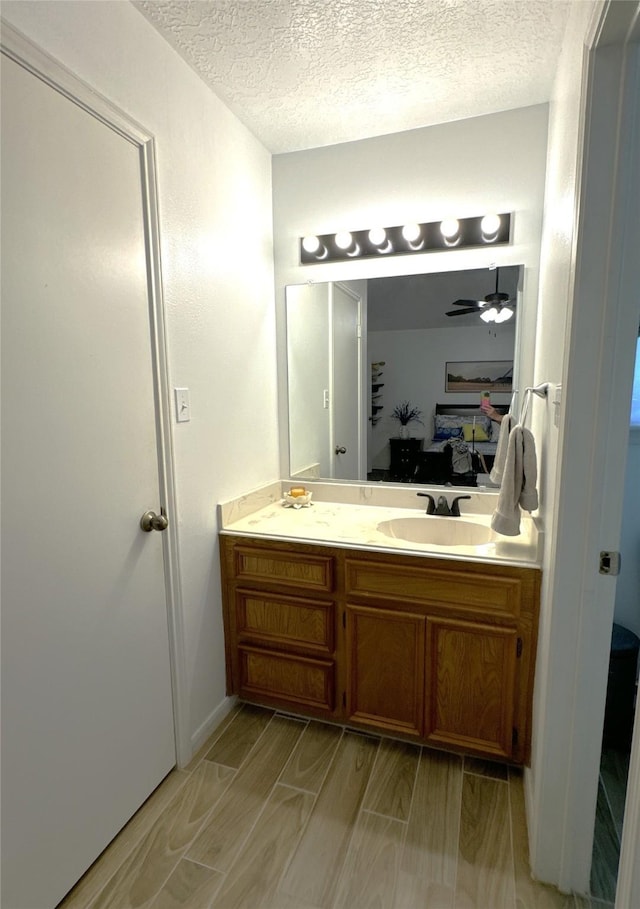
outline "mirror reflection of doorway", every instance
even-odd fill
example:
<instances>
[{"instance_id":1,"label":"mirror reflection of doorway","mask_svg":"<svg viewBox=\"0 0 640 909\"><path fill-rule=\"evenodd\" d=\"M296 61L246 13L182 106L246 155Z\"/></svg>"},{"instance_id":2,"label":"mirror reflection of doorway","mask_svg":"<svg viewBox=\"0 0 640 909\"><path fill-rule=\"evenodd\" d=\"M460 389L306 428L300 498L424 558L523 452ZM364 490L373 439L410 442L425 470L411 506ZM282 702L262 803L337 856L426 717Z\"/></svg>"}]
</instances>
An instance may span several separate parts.
<instances>
[{"instance_id":1,"label":"mirror reflection of doorway","mask_svg":"<svg viewBox=\"0 0 640 909\"><path fill-rule=\"evenodd\" d=\"M286 300L290 470L290 477L297 479L364 479L364 470L366 420L362 405L364 392L362 338L363 302L360 282L313 284L288 287Z\"/></svg>"},{"instance_id":2,"label":"mirror reflection of doorway","mask_svg":"<svg viewBox=\"0 0 640 909\"><path fill-rule=\"evenodd\" d=\"M331 348L332 364L330 393L331 429L334 458L331 475L333 479L346 480L363 477L363 415L361 411L362 389L362 365L361 298L342 283L334 283L330 288Z\"/></svg>"}]
</instances>

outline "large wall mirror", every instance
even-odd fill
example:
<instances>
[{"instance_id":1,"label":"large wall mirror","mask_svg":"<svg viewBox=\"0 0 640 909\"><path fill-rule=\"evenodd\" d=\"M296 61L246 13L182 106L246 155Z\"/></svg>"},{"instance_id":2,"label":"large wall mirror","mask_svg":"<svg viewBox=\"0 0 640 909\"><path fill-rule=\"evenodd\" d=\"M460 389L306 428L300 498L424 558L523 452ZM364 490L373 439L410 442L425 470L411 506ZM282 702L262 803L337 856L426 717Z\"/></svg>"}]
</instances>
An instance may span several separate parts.
<instances>
[{"instance_id":1,"label":"large wall mirror","mask_svg":"<svg viewBox=\"0 0 640 909\"><path fill-rule=\"evenodd\" d=\"M519 314L522 307L522 265L495 268L288 286L286 292L287 357L290 469L291 478L470 486L490 485L489 477L500 425L486 417L480 406L482 392L489 392L491 404L503 412L509 407L518 377ZM480 317L489 307L484 298L496 292L496 280L512 314L506 320L486 322ZM393 414L406 405L418 417L404 426ZM468 306L455 301L472 300Z\"/></svg>"}]
</instances>

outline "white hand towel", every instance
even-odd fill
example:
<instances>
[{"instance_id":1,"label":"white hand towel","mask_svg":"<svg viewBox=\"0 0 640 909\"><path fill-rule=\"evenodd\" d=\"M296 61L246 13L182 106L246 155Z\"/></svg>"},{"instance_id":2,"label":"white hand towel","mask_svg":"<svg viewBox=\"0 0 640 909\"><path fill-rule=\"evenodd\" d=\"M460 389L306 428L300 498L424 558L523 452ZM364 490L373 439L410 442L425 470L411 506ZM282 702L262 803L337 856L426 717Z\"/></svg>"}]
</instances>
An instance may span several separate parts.
<instances>
[{"instance_id":1,"label":"white hand towel","mask_svg":"<svg viewBox=\"0 0 640 909\"><path fill-rule=\"evenodd\" d=\"M495 458L493 466L490 474L490 478L492 482L499 485L501 482L504 469L507 452L508 442L511 431L516 424L514 417L510 414L506 414L503 418L500 424L500 429Z\"/></svg>"},{"instance_id":2,"label":"white hand towel","mask_svg":"<svg viewBox=\"0 0 640 909\"><path fill-rule=\"evenodd\" d=\"M537 468L534 438L529 430L517 424L509 434L501 486L496 509L492 517L491 525L494 530L502 535L515 536L520 534L520 509L523 508L530 512L538 508L538 498L536 486L537 478Z\"/></svg>"},{"instance_id":3,"label":"white hand towel","mask_svg":"<svg viewBox=\"0 0 640 909\"><path fill-rule=\"evenodd\" d=\"M537 488L537 461L535 445L535 441L531 431L523 427L522 432L523 458L523 467L522 488L519 500L519 504L521 508L528 512L532 512L537 509L539 504Z\"/></svg>"}]
</instances>

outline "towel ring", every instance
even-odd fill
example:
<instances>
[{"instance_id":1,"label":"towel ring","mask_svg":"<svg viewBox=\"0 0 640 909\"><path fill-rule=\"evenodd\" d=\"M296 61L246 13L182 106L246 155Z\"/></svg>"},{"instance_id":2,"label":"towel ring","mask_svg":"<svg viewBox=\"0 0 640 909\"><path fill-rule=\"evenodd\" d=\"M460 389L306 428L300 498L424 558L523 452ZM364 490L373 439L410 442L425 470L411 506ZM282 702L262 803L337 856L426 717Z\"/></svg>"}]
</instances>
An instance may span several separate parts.
<instances>
[{"instance_id":1,"label":"towel ring","mask_svg":"<svg viewBox=\"0 0 640 909\"><path fill-rule=\"evenodd\" d=\"M529 402L533 394L539 397L543 398L547 396L550 385L548 381L537 386L525 388L523 402L520 415L520 424L524 425L527 415Z\"/></svg>"}]
</instances>

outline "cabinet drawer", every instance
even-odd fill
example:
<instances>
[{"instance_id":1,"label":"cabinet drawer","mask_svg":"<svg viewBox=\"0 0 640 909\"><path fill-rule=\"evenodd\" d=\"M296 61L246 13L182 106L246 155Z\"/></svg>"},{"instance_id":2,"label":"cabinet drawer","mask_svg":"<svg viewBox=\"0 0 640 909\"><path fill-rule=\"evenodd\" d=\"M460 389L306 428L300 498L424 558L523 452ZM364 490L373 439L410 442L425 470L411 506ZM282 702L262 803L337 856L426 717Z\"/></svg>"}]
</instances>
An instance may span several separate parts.
<instances>
[{"instance_id":1,"label":"cabinet drawer","mask_svg":"<svg viewBox=\"0 0 640 909\"><path fill-rule=\"evenodd\" d=\"M310 600L254 591L239 589L236 593L237 634L242 638L250 638L310 649L329 655L334 651L334 604L330 601Z\"/></svg>"},{"instance_id":2,"label":"cabinet drawer","mask_svg":"<svg viewBox=\"0 0 640 909\"><path fill-rule=\"evenodd\" d=\"M373 563L346 558L346 592L349 597L356 596L381 602L402 602L403 607L409 604L424 605L434 608L452 606L462 609L472 615L476 613L516 618L520 615L522 600L522 584L519 578L484 572L477 572L466 574L459 569L453 570L428 567L416 567L409 565Z\"/></svg>"},{"instance_id":3,"label":"cabinet drawer","mask_svg":"<svg viewBox=\"0 0 640 909\"><path fill-rule=\"evenodd\" d=\"M241 645L239 649L240 659L240 694L249 697L265 697L296 704L303 704L330 712L334 706L334 666L332 662L270 651Z\"/></svg>"},{"instance_id":4,"label":"cabinet drawer","mask_svg":"<svg viewBox=\"0 0 640 909\"><path fill-rule=\"evenodd\" d=\"M235 577L241 583L249 580L267 582L318 591L329 592L333 591L333 558L279 550L266 550L247 546L237 545L234 550L235 562Z\"/></svg>"}]
</instances>

